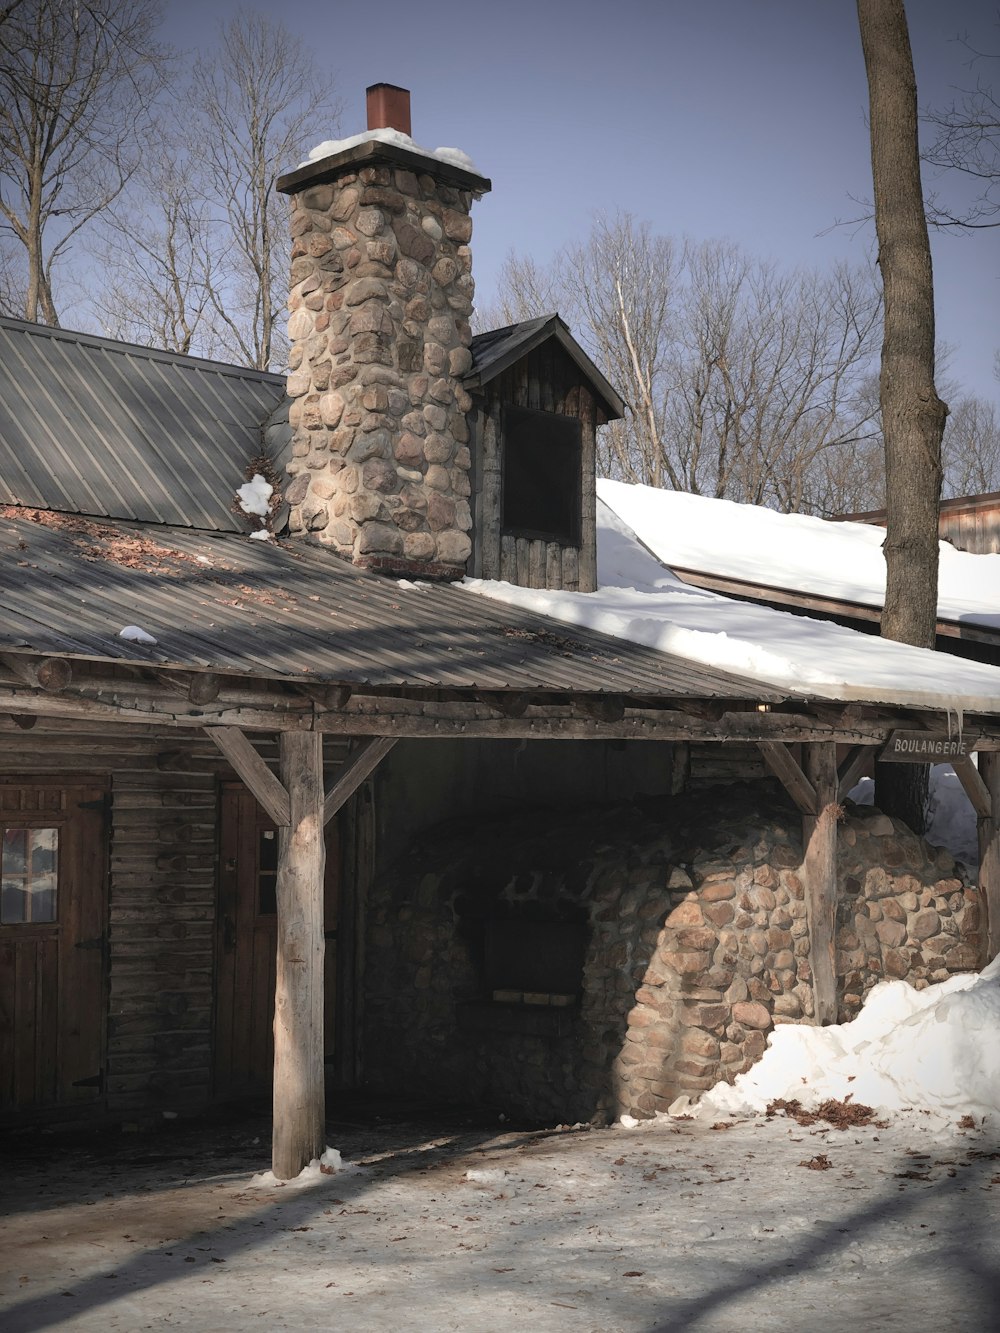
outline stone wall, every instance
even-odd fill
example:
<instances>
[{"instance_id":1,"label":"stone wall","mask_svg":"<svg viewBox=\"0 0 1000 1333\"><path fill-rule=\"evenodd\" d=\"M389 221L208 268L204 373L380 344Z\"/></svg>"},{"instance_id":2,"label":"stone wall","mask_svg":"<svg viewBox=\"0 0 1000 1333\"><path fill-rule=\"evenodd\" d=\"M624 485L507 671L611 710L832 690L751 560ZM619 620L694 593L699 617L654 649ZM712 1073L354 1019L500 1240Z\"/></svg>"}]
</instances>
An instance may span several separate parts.
<instances>
[{"instance_id":1,"label":"stone wall","mask_svg":"<svg viewBox=\"0 0 1000 1333\"><path fill-rule=\"evenodd\" d=\"M468 412L472 404L460 381L470 366L472 297L470 191L447 183L447 172L417 174L399 166L373 164L302 188L292 196L292 258L290 308L290 421L295 431L286 494L292 531L310 532L359 565L391 572L460 578L470 551Z\"/></svg>"},{"instance_id":2,"label":"stone wall","mask_svg":"<svg viewBox=\"0 0 1000 1333\"><path fill-rule=\"evenodd\" d=\"M775 1023L812 1021L812 994L799 817L764 785L728 788L722 813L716 791L661 802L583 809L571 814L541 811L439 828L421 837L375 887L370 905L366 984L365 1070L370 1083L485 1103L544 1120L606 1119L624 1112L647 1116L748 1067L764 1052L767 1033ZM877 811L851 808L841 826L838 955L842 1019L852 1016L875 981L902 974L919 987L982 962L978 891L969 888L952 860ZM590 933L577 1004L571 1008L494 1003L483 987L484 924L490 920L584 920Z\"/></svg>"}]
</instances>

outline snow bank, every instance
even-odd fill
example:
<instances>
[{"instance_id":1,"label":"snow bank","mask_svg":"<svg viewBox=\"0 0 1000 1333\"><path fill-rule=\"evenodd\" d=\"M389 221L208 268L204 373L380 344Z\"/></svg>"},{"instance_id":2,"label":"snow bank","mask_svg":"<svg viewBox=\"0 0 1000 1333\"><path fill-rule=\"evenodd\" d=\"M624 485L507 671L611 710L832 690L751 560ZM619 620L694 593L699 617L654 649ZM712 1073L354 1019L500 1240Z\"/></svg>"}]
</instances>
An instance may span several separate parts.
<instances>
[{"instance_id":1,"label":"snow bank","mask_svg":"<svg viewBox=\"0 0 1000 1333\"><path fill-rule=\"evenodd\" d=\"M661 561L674 568L691 570L880 607L885 593L884 529L863 523L840 523L800 514L784 514L757 506L600 479L598 495ZM1000 629L1000 555L978 555L959 551L944 541L939 546L939 615Z\"/></svg>"},{"instance_id":2,"label":"snow bank","mask_svg":"<svg viewBox=\"0 0 1000 1333\"><path fill-rule=\"evenodd\" d=\"M798 1100L808 1110L831 1098L869 1105L888 1116L914 1111L925 1124L952 1125L967 1114L976 1119L1000 1114L1000 957L979 974L961 974L918 992L902 981L882 982L871 991L861 1012L851 1023L825 1028L785 1024L772 1031L764 1057L731 1085L721 1082L694 1103L678 1102L671 1109L673 1114L746 1117L761 1114L774 1099Z\"/></svg>"},{"instance_id":3,"label":"snow bank","mask_svg":"<svg viewBox=\"0 0 1000 1333\"><path fill-rule=\"evenodd\" d=\"M690 660L721 668L795 694L851 701L878 702L952 711L1000 712L1000 668L952 657L942 674L941 654L896 643L818 620L741 602L684 584L638 541L634 532L603 503L598 503L598 591L590 594L521 588L505 583L465 579L463 588L573 624L581 625ZM786 541L782 555L790 568L798 556L794 541Z\"/></svg>"},{"instance_id":4,"label":"snow bank","mask_svg":"<svg viewBox=\"0 0 1000 1333\"><path fill-rule=\"evenodd\" d=\"M366 131L344 139L323 141L311 149L306 160L298 165L305 167L316 161L367 142L380 142L397 146L425 157L449 164L474 174L480 174L471 158L461 150L453 147L439 147L432 150L416 144L411 137L397 130L388 128L380 128Z\"/></svg>"}]
</instances>

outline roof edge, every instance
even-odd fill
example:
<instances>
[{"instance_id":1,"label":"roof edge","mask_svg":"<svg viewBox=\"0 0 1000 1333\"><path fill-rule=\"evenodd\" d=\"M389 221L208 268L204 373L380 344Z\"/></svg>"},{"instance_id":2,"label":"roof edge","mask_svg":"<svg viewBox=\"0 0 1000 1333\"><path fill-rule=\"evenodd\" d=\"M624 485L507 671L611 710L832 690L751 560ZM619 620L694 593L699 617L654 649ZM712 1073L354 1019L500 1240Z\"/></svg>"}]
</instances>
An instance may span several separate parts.
<instances>
[{"instance_id":1,"label":"roof edge","mask_svg":"<svg viewBox=\"0 0 1000 1333\"><path fill-rule=\"evenodd\" d=\"M474 369L463 378L467 387L480 387L488 383L509 368L513 363L551 338L555 339L597 391L609 413L609 420L621 419L630 406L617 392L571 333L568 326L557 312L539 318L542 322L481 370ZM526 329L538 320L528 320L508 326L513 334L519 329ZM494 333L500 330L484 330L484 333Z\"/></svg>"}]
</instances>

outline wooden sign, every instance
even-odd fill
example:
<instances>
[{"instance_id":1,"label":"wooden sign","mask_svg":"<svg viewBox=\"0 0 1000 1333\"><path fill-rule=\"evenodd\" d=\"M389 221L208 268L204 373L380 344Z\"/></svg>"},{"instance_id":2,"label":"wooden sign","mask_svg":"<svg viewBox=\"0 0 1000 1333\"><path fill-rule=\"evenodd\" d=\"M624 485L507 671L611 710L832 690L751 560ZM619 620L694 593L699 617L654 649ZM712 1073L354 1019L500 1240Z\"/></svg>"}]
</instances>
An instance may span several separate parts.
<instances>
[{"instance_id":1,"label":"wooden sign","mask_svg":"<svg viewBox=\"0 0 1000 1333\"><path fill-rule=\"evenodd\" d=\"M978 738L974 736L949 736L944 733L898 730L891 733L887 742L879 756L879 762L948 763L955 759L967 757L975 748Z\"/></svg>"}]
</instances>

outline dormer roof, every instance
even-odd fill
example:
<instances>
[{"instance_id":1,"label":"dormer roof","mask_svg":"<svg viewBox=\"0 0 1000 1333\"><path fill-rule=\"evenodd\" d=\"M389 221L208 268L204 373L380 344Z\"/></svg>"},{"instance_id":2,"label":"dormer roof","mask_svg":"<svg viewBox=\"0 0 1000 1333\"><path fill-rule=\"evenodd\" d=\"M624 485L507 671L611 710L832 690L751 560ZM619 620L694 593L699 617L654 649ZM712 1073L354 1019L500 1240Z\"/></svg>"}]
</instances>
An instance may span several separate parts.
<instances>
[{"instance_id":1,"label":"dormer roof","mask_svg":"<svg viewBox=\"0 0 1000 1333\"><path fill-rule=\"evenodd\" d=\"M467 388L473 389L484 386L524 356L550 339L554 340L576 365L597 399L602 403L610 420L619 419L624 415L627 405L570 332L567 325L557 313L553 313L474 335L471 346L473 365L464 379Z\"/></svg>"}]
</instances>

